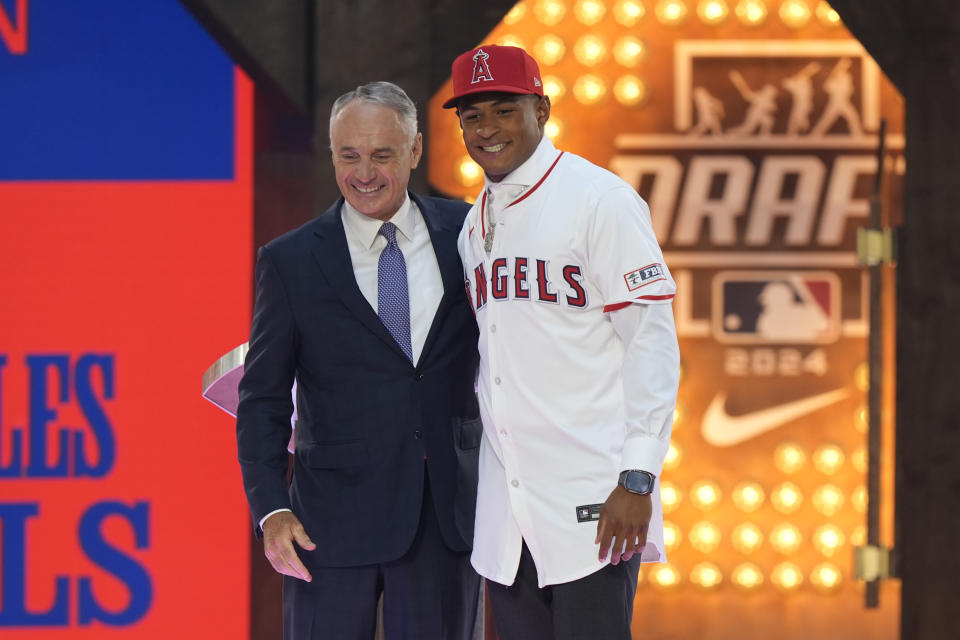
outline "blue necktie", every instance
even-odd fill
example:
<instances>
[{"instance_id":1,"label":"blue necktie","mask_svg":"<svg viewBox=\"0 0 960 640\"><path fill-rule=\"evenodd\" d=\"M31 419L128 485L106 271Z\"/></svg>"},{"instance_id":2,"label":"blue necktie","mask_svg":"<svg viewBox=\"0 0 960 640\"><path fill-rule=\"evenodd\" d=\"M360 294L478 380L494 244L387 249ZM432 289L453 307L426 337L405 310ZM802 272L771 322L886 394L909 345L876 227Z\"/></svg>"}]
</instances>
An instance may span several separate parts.
<instances>
[{"instance_id":1,"label":"blue necktie","mask_svg":"<svg viewBox=\"0 0 960 640\"><path fill-rule=\"evenodd\" d=\"M412 355L409 298L407 274L405 260L396 240L396 227L393 223L387 222L380 227L379 234L386 238L387 244L380 255L378 267L378 316L412 363Z\"/></svg>"}]
</instances>

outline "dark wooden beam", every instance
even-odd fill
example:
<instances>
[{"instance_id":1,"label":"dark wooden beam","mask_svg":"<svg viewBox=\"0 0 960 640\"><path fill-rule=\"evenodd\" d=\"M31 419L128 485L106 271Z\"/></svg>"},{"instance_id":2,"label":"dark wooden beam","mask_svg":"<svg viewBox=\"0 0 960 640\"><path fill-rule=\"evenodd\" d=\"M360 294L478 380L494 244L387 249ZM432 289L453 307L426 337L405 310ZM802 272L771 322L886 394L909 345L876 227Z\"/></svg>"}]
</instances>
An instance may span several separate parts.
<instances>
[{"instance_id":1,"label":"dark wooden beam","mask_svg":"<svg viewBox=\"0 0 960 640\"><path fill-rule=\"evenodd\" d=\"M902 26L904 15L908 9L903 0L831 0L830 4L840 16L844 24L876 61L890 80L903 93L905 69L904 48L906 36ZM908 6L914 7L923 4L923 0L918 0Z\"/></svg>"},{"instance_id":2,"label":"dark wooden beam","mask_svg":"<svg viewBox=\"0 0 960 640\"><path fill-rule=\"evenodd\" d=\"M957 392L955 364L960 358L960 253L955 246L960 234L960 61L960 14L953 0L831 0L831 4L903 95L906 109L906 166L903 225L901 230L897 273L896 388L897 433L896 440L896 568L902 581L900 638L915 640L948 640L956 637L956 581L960 571L960 557L953 550L960 535L960 396Z\"/></svg>"},{"instance_id":3,"label":"dark wooden beam","mask_svg":"<svg viewBox=\"0 0 960 640\"><path fill-rule=\"evenodd\" d=\"M954 551L960 535L960 397L957 391L956 363L960 358L960 253L957 248L960 231L960 87L960 16L954 2L943 0L912 3L902 27L906 35L901 51L904 71L902 89L906 107L906 162L904 218L897 284L897 461L898 469L896 505L898 525L897 564L902 581L901 638L912 640L945 640L957 638L957 577L960 573L960 556Z\"/></svg>"},{"instance_id":4,"label":"dark wooden beam","mask_svg":"<svg viewBox=\"0 0 960 640\"><path fill-rule=\"evenodd\" d=\"M284 0L280 2L267 2L263 0L179 0L217 41L238 65L254 80L259 90L267 90L280 96L305 114L309 111L312 68L312 18L314 0Z\"/></svg>"},{"instance_id":5,"label":"dark wooden beam","mask_svg":"<svg viewBox=\"0 0 960 640\"><path fill-rule=\"evenodd\" d=\"M483 39L501 20L506 13L516 4L516 0L486 0L482 2L469 3L458 0L439 0L431 3L432 22L429 64L429 93L433 94L450 76L450 65L455 57L466 50L485 43Z\"/></svg>"}]
</instances>

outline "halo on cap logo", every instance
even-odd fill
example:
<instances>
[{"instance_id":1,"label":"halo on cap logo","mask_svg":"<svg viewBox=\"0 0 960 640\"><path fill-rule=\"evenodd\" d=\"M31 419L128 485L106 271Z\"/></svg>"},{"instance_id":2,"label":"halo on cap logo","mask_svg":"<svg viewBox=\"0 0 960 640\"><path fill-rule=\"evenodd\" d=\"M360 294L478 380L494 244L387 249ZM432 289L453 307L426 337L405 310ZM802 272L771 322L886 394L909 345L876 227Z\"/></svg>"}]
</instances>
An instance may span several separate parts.
<instances>
[{"instance_id":1,"label":"halo on cap logo","mask_svg":"<svg viewBox=\"0 0 960 640\"><path fill-rule=\"evenodd\" d=\"M475 63L471 83L472 85L481 81L492 81L494 78L487 62L490 55L479 48L472 58Z\"/></svg>"}]
</instances>

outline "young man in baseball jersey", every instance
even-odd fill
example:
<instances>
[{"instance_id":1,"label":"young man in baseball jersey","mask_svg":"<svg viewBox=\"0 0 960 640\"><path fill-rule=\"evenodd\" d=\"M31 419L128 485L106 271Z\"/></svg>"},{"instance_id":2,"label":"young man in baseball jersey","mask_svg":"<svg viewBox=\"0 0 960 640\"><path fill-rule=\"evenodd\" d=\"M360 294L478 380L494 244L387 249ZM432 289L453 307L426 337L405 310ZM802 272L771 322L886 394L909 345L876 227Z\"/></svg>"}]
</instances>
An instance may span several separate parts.
<instances>
[{"instance_id":1,"label":"young man in baseball jersey","mask_svg":"<svg viewBox=\"0 0 960 640\"><path fill-rule=\"evenodd\" d=\"M675 287L653 232L647 205L630 186L611 173L571 153L557 151L543 132L551 110L535 60L520 48L486 45L462 54L452 63L453 95L443 107L456 108L468 153L485 171L485 186L465 221L458 241L470 299L479 325L480 364L478 386L484 429L472 564L487 579L496 627L501 640L628 639L639 563L665 561L658 477L668 448L679 375L679 355L671 305Z\"/></svg>"}]
</instances>

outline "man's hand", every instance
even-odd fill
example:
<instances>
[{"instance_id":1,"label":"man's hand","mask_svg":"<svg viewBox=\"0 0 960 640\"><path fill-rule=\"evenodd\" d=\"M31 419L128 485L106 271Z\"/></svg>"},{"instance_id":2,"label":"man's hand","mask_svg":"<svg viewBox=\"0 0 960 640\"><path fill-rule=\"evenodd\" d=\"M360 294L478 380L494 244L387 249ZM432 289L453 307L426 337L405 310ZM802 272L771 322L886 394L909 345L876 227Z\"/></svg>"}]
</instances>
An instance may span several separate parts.
<instances>
[{"instance_id":1,"label":"man's hand","mask_svg":"<svg viewBox=\"0 0 960 640\"><path fill-rule=\"evenodd\" d=\"M621 559L627 561L636 553L640 553L646 542L647 533L652 513L652 499L650 495L639 495L631 493L619 485L610 494L601 510L595 542L600 544L599 560L604 561L609 550L611 553L611 563L617 565Z\"/></svg>"},{"instance_id":2,"label":"man's hand","mask_svg":"<svg viewBox=\"0 0 960 640\"><path fill-rule=\"evenodd\" d=\"M296 553L293 544L293 540L302 548L309 551L315 550L316 546L309 538L298 518L291 511L281 511L270 516L263 522L264 552L266 557L274 569L278 573L301 579L308 582L312 581L312 577Z\"/></svg>"}]
</instances>

